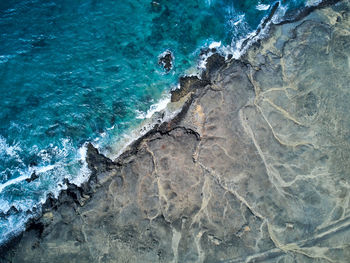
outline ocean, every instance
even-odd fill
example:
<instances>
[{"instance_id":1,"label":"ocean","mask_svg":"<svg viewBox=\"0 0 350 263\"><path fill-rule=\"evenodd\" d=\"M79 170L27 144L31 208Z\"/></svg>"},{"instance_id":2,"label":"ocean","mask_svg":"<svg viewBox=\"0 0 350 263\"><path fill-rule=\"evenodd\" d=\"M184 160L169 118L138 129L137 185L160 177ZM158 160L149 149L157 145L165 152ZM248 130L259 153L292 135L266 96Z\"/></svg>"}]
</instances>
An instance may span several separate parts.
<instances>
[{"instance_id":1,"label":"ocean","mask_svg":"<svg viewBox=\"0 0 350 263\"><path fill-rule=\"evenodd\" d=\"M138 128L142 122L158 110L163 109L169 100L169 90L176 87L178 78L184 74L192 74L198 71L200 49L216 46L219 51L239 54L240 43L249 35L257 30L264 19L268 17L277 1L267 0L185 0L181 1L165 0L125 0L121 1L97 0L1 0L0 5L0 223L0 244L24 230L25 222L36 213L40 213L40 206L46 199L48 194L56 196L65 186L62 181L66 179L78 185L88 179L89 172L85 159L85 143L91 142L108 156L115 156L125 139L134 136L132 131ZM318 1L281 0L273 19L281 22L286 13L294 13ZM169 50L174 57L173 68L168 72L158 64L159 55Z\"/></svg>"}]
</instances>

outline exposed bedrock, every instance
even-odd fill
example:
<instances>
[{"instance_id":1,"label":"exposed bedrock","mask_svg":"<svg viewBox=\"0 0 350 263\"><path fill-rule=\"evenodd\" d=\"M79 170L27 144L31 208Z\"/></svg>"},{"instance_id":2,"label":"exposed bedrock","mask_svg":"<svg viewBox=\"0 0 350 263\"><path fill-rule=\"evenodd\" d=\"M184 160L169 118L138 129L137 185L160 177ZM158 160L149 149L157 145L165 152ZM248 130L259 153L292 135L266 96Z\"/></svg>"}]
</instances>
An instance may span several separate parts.
<instances>
[{"instance_id":1,"label":"exposed bedrock","mask_svg":"<svg viewBox=\"0 0 350 263\"><path fill-rule=\"evenodd\" d=\"M158 64L164 69L166 73L170 73L169 72L173 67L173 62L174 58L173 53L169 50L167 50L161 54L158 58Z\"/></svg>"},{"instance_id":2,"label":"exposed bedrock","mask_svg":"<svg viewBox=\"0 0 350 263\"><path fill-rule=\"evenodd\" d=\"M153 130L139 140L116 160L112 161L99 154L93 147L89 145L88 162L93 174L90 184L81 190L73 188L65 193L58 203L49 206L31 228L24 233L16 245L3 256L2 262L240 262L350 262L350 21L349 0L315 11L300 21L271 27L269 38L253 46L240 61L224 61L216 57L209 72L203 74L203 79L185 79L186 92L177 91L173 101L186 94L189 99L180 117Z\"/></svg>"}]
</instances>

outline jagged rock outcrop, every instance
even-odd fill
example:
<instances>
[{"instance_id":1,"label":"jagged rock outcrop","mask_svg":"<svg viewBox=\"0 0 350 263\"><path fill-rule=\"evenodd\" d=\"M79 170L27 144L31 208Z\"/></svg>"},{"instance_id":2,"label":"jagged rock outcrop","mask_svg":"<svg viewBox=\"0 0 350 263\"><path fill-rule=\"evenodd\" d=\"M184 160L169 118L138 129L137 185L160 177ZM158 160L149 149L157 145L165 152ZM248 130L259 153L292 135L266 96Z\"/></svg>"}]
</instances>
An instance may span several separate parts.
<instances>
[{"instance_id":1,"label":"jagged rock outcrop","mask_svg":"<svg viewBox=\"0 0 350 263\"><path fill-rule=\"evenodd\" d=\"M88 158L89 166L93 173L92 187L86 187L88 194L73 189L75 194L65 194L67 200L46 211L36 222L40 227L29 228L23 235L16 246L3 257L2 262L253 262L350 262L350 64L350 3L346 1L314 12L299 21L271 27L270 37L252 46L241 60L224 62L216 56L212 68L204 74L206 83L195 88L187 87L188 102L177 118L154 129L136 142L116 160L112 161L99 154L93 147L89 145Z\"/></svg>"}]
</instances>

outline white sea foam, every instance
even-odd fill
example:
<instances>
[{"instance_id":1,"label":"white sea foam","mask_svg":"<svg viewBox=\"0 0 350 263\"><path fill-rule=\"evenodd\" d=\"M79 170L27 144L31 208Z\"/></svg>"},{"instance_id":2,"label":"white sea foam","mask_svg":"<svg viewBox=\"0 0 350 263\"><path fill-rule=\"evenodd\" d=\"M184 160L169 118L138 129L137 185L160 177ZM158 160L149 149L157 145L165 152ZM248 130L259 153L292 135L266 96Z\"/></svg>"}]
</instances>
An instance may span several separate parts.
<instances>
[{"instance_id":1,"label":"white sea foam","mask_svg":"<svg viewBox=\"0 0 350 263\"><path fill-rule=\"evenodd\" d=\"M193 70L192 69L191 74L186 74L200 77L200 72L197 71L205 70L206 68L207 59L214 54L212 51L212 49L216 49L216 52L222 50L222 43L220 40L219 42L215 41L211 41L209 45L208 46L209 49L205 54L201 55L200 59L198 62L197 66L197 70ZM179 84L176 88L180 88Z\"/></svg>"},{"instance_id":2,"label":"white sea foam","mask_svg":"<svg viewBox=\"0 0 350 263\"><path fill-rule=\"evenodd\" d=\"M238 26L244 21L245 17L245 15L243 14L236 17L238 18L235 20L229 21L231 22L231 26L237 27Z\"/></svg>"},{"instance_id":3,"label":"white sea foam","mask_svg":"<svg viewBox=\"0 0 350 263\"><path fill-rule=\"evenodd\" d=\"M121 138L116 141L112 146L112 151L101 149L99 144L96 142L93 143L94 147L98 148L104 155L113 160L117 159L131 144L151 130L157 125L172 119L181 111L181 107L175 106L170 103L170 93L165 93L162 97L157 103L153 104L147 112L138 112L138 118L144 120L138 128L133 128L123 134ZM158 115L155 113L162 113Z\"/></svg>"},{"instance_id":4,"label":"white sea foam","mask_svg":"<svg viewBox=\"0 0 350 263\"><path fill-rule=\"evenodd\" d=\"M213 41L209 46L210 49L219 48L221 45L221 41L217 42Z\"/></svg>"},{"instance_id":5,"label":"white sea foam","mask_svg":"<svg viewBox=\"0 0 350 263\"><path fill-rule=\"evenodd\" d=\"M235 14L235 19L229 19L229 23L233 30L247 32L246 36L238 40L235 40L231 45L221 46L217 48L217 52L222 55L227 59L230 56L235 59L239 59L249 48L255 42L268 36L268 32L271 25L271 23L278 23L285 14L289 6L280 5L278 9L269 22L262 29L262 24L267 16L261 21L258 27L259 31L255 30L249 33L248 28L245 21L245 16L244 14L236 16L233 6L229 11L230 15ZM197 66L198 70L205 70L206 66L207 59L214 53L209 52L201 57ZM260 8L264 8L268 9L270 6L261 5Z\"/></svg>"},{"instance_id":6,"label":"white sea foam","mask_svg":"<svg viewBox=\"0 0 350 263\"><path fill-rule=\"evenodd\" d=\"M156 103L151 105L148 111L147 112L143 112L137 111L138 114L137 114L136 118L139 119L148 119L152 117L156 112L159 112L165 109L170 101L170 94L166 94Z\"/></svg>"},{"instance_id":7,"label":"white sea foam","mask_svg":"<svg viewBox=\"0 0 350 263\"><path fill-rule=\"evenodd\" d=\"M37 166L17 168L14 170L21 175L6 182L0 185L0 194L5 188L16 185L17 189L20 189L25 186L30 196L32 192L35 192L38 186L42 184L49 186L47 190L41 195L39 200L28 197L29 198L15 200L7 199L4 192L0 199L0 211L6 213L12 206L21 211L33 211L34 206L35 207L39 208L47 199L46 195L51 193L56 199L61 191L67 188L66 184L63 183L64 178L67 178L70 182L79 186L80 185L88 180L90 173L86 159L86 155L87 149L85 144L77 150L75 148L69 139L62 139L60 146L50 144L48 149L39 151L38 154L43 161ZM1 138L1 150L7 154L7 152L14 155L12 150L3 138ZM34 171L39 177L38 179L28 184L25 180L30 178ZM38 147L33 146L33 150L37 153ZM71 161L72 155L75 155ZM7 219L10 220L11 216Z\"/></svg>"},{"instance_id":8,"label":"white sea foam","mask_svg":"<svg viewBox=\"0 0 350 263\"><path fill-rule=\"evenodd\" d=\"M316 6L320 4L321 2L322 4L322 0L309 0L306 2L306 6Z\"/></svg>"},{"instance_id":9,"label":"white sea foam","mask_svg":"<svg viewBox=\"0 0 350 263\"><path fill-rule=\"evenodd\" d=\"M73 178L70 182L78 186L79 186L84 183L88 180L91 174L91 172L89 168L86 160L87 152L87 143L86 143L78 149L78 155L79 161L81 164L80 171L79 169L79 174Z\"/></svg>"},{"instance_id":10,"label":"white sea foam","mask_svg":"<svg viewBox=\"0 0 350 263\"><path fill-rule=\"evenodd\" d=\"M7 143L6 139L0 135L0 155L1 157L4 153L5 154L11 157L15 158L19 158L18 152L22 151L22 149L20 148L18 143L11 146Z\"/></svg>"},{"instance_id":11,"label":"white sea foam","mask_svg":"<svg viewBox=\"0 0 350 263\"><path fill-rule=\"evenodd\" d=\"M211 52L207 54L202 56L198 63L197 68L200 70L205 70L206 68L206 64L208 57L210 57L212 54L212 52Z\"/></svg>"},{"instance_id":12,"label":"white sea foam","mask_svg":"<svg viewBox=\"0 0 350 263\"><path fill-rule=\"evenodd\" d=\"M9 180L6 182L2 184L0 184L0 192L2 192L4 188L5 188L9 186L17 183L23 181L29 177L25 175L22 175L18 177L13 179Z\"/></svg>"},{"instance_id":13,"label":"white sea foam","mask_svg":"<svg viewBox=\"0 0 350 263\"><path fill-rule=\"evenodd\" d=\"M158 59L167 55L170 54L172 58L172 62L174 59L173 51L172 53L171 50L168 49L166 50L159 55L158 54Z\"/></svg>"},{"instance_id":14,"label":"white sea foam","mask_svg":"<svg viewBox=\"0 0 350 263\"><path fill-rule=\"evenodd\" d=\"M45 173L56 168L57 165L48 165L46 166L38 167L35 169L34 169L37 174L40 174Z\"/></svg>"},{"instance_id":15,"label":"white sea foam","mask_svg":"<svg viewBox=\"0 0 350 263\"><path fill-rule=\"evenodd\" d=\"M276 10L275 14L271 20L273 24L274 22L275 24L281 22L283 17L284 17L288 9L288 4L285 5L281 4L280 4L278 8L278 10Z\"/></svg>"},{"instance_id":16,"label":"white sea foam","mask_svg":"<svg viewBox=\"0 0 350 263\"><path fill-rule=\"evenodd\" d=\"M2 231L2 235L0 238L0 244L4 242L14 236L15 236L25 230L25 224L28 220L30 218L29 216L25 214L20 214L22 215L16 215L16 217L11 217L7 218L7 223L6 227L1 229Z\"/></svg>"},{"instance_id":17,"label":"white sea foam","mask_svg":"<svg viewBox=\"0 0 350 263\"><path fill-rule=\"evenodd\" d=\"M114 124L112 127L106 129L108 130L112 130L116 127L115 126Z\"/></svg>"},{"instance_id":18,"label":"white sea foam","mask_svg":"<svg viewBox=\"0 0 350 263\"><path fill-rule=\"evenodd\" d=\"M265 11L269 9L270 7L270 5L262 4L258 4L256 7L257 10L261 11Z\"/></svg>"}]
</instances>

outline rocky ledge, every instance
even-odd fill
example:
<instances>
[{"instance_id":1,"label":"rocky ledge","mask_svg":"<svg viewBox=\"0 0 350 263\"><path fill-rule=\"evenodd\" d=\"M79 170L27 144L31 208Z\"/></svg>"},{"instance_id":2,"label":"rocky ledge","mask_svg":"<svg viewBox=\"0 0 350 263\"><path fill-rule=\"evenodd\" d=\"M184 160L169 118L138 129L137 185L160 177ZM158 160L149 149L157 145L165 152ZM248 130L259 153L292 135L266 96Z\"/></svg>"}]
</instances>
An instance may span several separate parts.
<instances>
[{"instance_id":1,"label":"rocky ledge","mask_svg":"<svg viewBox=\"0 0 350 263\"><path fill-rule=\"evenodd\" d=\"M200 79L192 78L182 79L183 90L173 93L173 102L183 98L185 104L181 113L173 120L157 127L141 138L116 160L109 160L89 144L87 158L92 174L90 181L81 188L70 185L57 200L48 201L40 218L36 219L11 247L3 248L0 262L240 262L350 262L350 27L350 5L348 0L315 11L298 21L272 26L269 37L252 46L241 60L225 61L217 55L210 57L207 70Z\"/></svg>"}]
</instances>

